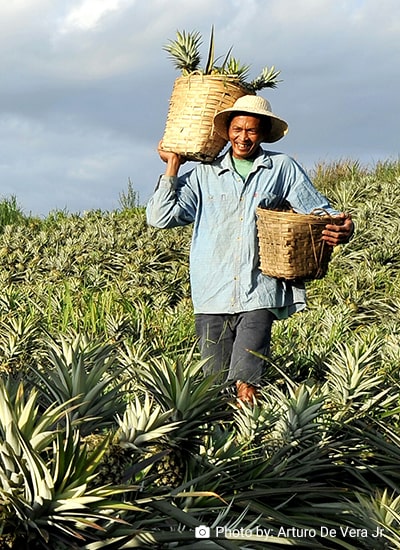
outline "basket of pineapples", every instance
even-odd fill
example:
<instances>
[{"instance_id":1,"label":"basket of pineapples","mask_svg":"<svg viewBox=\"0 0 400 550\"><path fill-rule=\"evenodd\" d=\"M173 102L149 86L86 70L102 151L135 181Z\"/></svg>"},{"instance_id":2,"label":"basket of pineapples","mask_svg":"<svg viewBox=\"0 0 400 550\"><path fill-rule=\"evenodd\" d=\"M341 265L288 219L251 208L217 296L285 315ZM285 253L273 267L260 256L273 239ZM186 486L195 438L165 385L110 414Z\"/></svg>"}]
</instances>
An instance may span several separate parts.
<instances>
[{"instance_id":1,"label":"basket of pineapples","mask_svg":"<svg viewBox=\"0 0 400 550\"><path fill-rule=\"evenodd\" d=\"M221 66L217 66L214 57L214 34L212 28L207 62L204 68L200 68L201 58L199 51L202 39L199 32L177 32L177 38L169 42L164 48L181 74L175 81L170 99L162 146L165 151L171 151L181 155L189 160L209 162L215 159L227 143L225 139L216 133L213 124L214 116L223 109L230 108L240 96L254 94L263 87L275 88L278 82L277 78L280 73L273 67L265 67L257 78L247 83L250 66L242 64L228 52Z\"/></svg>"}]
</instances>

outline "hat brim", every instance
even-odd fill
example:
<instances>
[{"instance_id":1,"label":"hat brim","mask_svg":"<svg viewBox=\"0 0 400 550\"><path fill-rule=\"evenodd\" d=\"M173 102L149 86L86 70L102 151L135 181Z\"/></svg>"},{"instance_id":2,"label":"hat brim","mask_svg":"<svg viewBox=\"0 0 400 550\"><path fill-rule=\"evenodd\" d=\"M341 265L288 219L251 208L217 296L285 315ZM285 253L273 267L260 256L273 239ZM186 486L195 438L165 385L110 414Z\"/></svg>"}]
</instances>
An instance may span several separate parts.
<instances>
[{"instance_id":1,"label":"hat brim","mask_svg":"<svg viewBox=\"0 0 400 550\"><path fill-rule=\"evenodd\" d=\"M282 119L278 117L271 112L265 113L259 113L252 111L248 111L248 115L267 118L271 121L271 128L269 134L261 141L268 143L273 143L283 138L288 133L288 124ZM234 112L243 114L247 112L246 109L228 108L216 114L214 118L214 128L217 133L226 140L229 141L228 130L228 122Z\"/></svg>"}]
</instances>

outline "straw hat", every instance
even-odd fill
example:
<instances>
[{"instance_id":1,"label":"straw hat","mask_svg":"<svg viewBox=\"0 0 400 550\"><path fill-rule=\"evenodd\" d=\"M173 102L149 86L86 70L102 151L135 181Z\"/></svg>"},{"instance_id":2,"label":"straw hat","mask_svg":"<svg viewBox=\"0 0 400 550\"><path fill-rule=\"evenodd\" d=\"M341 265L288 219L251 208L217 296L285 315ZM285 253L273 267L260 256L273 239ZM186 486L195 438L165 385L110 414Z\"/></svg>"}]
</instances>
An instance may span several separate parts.
<instances>
[{"instance_id":1,"label":"straw hat","mask_svg":"<svg viewBox=\"0 0 400 550\"><path fill-rule=\"evenodd\" d=\"M275 142L282 138L288 131L288 124L282 119L272 113L270 104L267 100L260 96L252 95L245 95L236 100L232 107L223 110L216 114L214 118L214 126L217 133L226 140L229 140L228 133L228 121L233 113L247 113L251 115L267 117L271 120L271 129L269 135L262 141L270 143Z\"/></svg>"}]
</instances>

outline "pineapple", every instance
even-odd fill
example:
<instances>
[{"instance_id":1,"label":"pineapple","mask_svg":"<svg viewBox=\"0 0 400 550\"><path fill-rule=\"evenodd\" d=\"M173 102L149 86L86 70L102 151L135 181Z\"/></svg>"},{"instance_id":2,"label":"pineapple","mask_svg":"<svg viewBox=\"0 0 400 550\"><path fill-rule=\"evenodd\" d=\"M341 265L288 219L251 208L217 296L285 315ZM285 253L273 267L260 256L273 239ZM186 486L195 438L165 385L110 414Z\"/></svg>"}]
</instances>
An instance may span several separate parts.
<instances>
[{"instance_id":1,"label":"pineapple","mask_svg":"<svg viewBox=\"0 0 400 550\"><path fill-rule=\"evenodd\" d=\"M169 41L169 44L165 45L163 49L168 52L175 66L179 70L181 70L183 75L187 75L199 69L200 59L199 47L201 44L201 35L197 32L187 33L184 31L181 33L177 30L177 38L173 41Z\"/></svg>"},{"instance_id":2,"label":"pineapple","mask_svg":"<svg viewBox=\"0 0 400 550\"><path fill-rule=\"evenodd\" d=\"M15 535L11 534L3 534L1 535L0 536L0 550L9 550L14 547L15 539L16 539Z\"/></svg>"},{"instance_id":3,"label":"pineapple","mask_svg":"<svg viewBox=\"0 0 400 550\"><path fill-rule=\"evenodd\" d=\"M250 82L249 86L253 91L257 91L267 87L272 88L276 88L279 81L277 79L281 72L277 70L276 71L274 65L269 69L268 67L264 67L259 76Z\"/></svg>"},{"instance_id":4,"label":"pineapple","mask_svg":"<svg viewBox=\"0 0 400 550\"><path fill-rule=\"evenodd\" d=\"M241 82L245 83L249 73L250 69L250 65L242 65L239 60L231 56L230 55L225 70L224 65L222 68L226 74L233 74L238 76Z\"/></svg>"},{"instance_id":5,"label":"pineapple","mask_svg":"<svg viewBox=\"0 0 400 550\"><path fill-rule=\"evenodd\" d=\"M154 481L155 485L175 488L181 485L185 478L187 459L184 452L183 452L177 447L168 447L164 450L162 445L157 445L149 449L148 457L155 457L160 453L161 457L154 462L153 472L156 476Z\"/></svg>"},{"instance_id":6,"label":"pineapple","mask_svg":"<svg viewBox=\"0 0 400 550\"><path fill-rule=\"evenodd\" d=\"M264 88L276 88L279 81L277 79L280 73L273 65L271 68L264 67L258 77L250 82L247 82L250 66L241 64L238 60L230 55L231 47L221 66L216 66L214 55L214 30L212 26L207 60L203 70L200 66L201 57L199 52L199 48L202 43L202 39L200 33L196 31L194 32L177 31L176 39L171 41L162 48L167 51L175 67L179 70L184 77L194 73L198 73L206 75L213 75L218 74L236 77L239 83L253 93Z\"/></svg>"},{"instance_id":7,"label":"pineapple","mask_svg":"<svg viewBox=\"0 0 400 550\"><path fill-rule=\"evenodd\" d=\"M215 384L215 377L211 376L204 377L201 372L204 362L193 362L192 354L189 354L188 360L183 364L180 358L176 361L168 358L157 359L153 358L151 363L143 363L140 376L146 387L146 391L151 391L162 409L168 414L169 424L163 427L174 426L165 433L165 438L160 439L148 450L152 455L159 454L161 458L154 464L154 472L157 476L155 484L177 487L184 481L189 473L189 466L191 457L198 456L205 437L209 430L211 423L226 417L230 414L224 406L224 399L221 395L221 387Z\"/></svg>"},{"instance_id":8,"label":"pineapple","mask_svg":"<svg viewBox=\"0 0 400 550\"><path fill-rule=\"evenodd\" d=\"M126 480L126 473L132 462L132 451L123 447L114 439L110 441L109 436L97 434L90 434L83 439L83 442L86 446L88 453L98 452L97 451L101 445L106 445L106 449L99 463L98 474L91 484L96 487L100 487L106 485L122 485ZM104 441L108 438L108 442Z\"/></svg>"},{"instance_id":9,"label":"pineapple","mask_svg":"<svg viewBox=\"0 0 400 550\"><path fill-rule=\"evenodd\" d=\"M169 445L167 435L177 429L179 422L171 421L172 410L162 411L160 405L155 405L148 392L145 392L142 402L137 395L129 404L122 419L118 417L119 427L116 436L120 448L126 451L144 453L144 464L154 456L154 460L150 460L147 473L153 473L156 477L155 481L157 485L177 486L182 482L184 466L182 457L179 450Z\"/></svg>"}]
</instances>

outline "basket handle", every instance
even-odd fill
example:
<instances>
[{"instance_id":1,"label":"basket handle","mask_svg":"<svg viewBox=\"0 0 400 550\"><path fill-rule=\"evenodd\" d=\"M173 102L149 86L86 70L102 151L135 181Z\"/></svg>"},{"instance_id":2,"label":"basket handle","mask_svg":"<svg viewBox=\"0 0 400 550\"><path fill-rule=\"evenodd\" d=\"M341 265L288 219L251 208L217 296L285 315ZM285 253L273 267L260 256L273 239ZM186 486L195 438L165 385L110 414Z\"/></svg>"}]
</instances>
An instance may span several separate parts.
<instances>
[{"instance_id":1,"label":"basket handle","mask_svg":"<svg viewBox=\"0 0 400 550\"><path fill-rule=\"evenodd\" d=\"M341 218L336 217L338 216L334 216L328 212L328 211L323 208L316 208L312 210L311 215L319 215L318 212L323 213L329 217L330 219L330 221L334 222L334 225L342 225L344 222L345 221Z\"/></svg>"},{"instance_id":2,"label":"basket handle","mask_svg":"<svg viewBox=\"0 0 400 550\"><path fill-rule=\"evenodd\" d=\"M309 228L311 241L312 245L312 250L316 266L317 266L317 272L315 276L315 278L319 278L320 274L322 273L321 260L322 259L324 246L327 243L323 243L323 244L320 250L320 255L318 258L316 246L313 233L312 231L311 224L308 224ZM324 209L314 209L317 210L323 210L326 212Z\"/></svg>"},{"instance_id":3,"label":"basket handle","mask_svg":"<svg viewBox=\"0 0 400 550\"><path fill-rule=\"evenodd\" d=\"M333 216L325 209L323 208L315 208L309 213L312 215L322 215L318 213L323 213L328 216L331 217Z\"/></svg>"}]
</instances>

